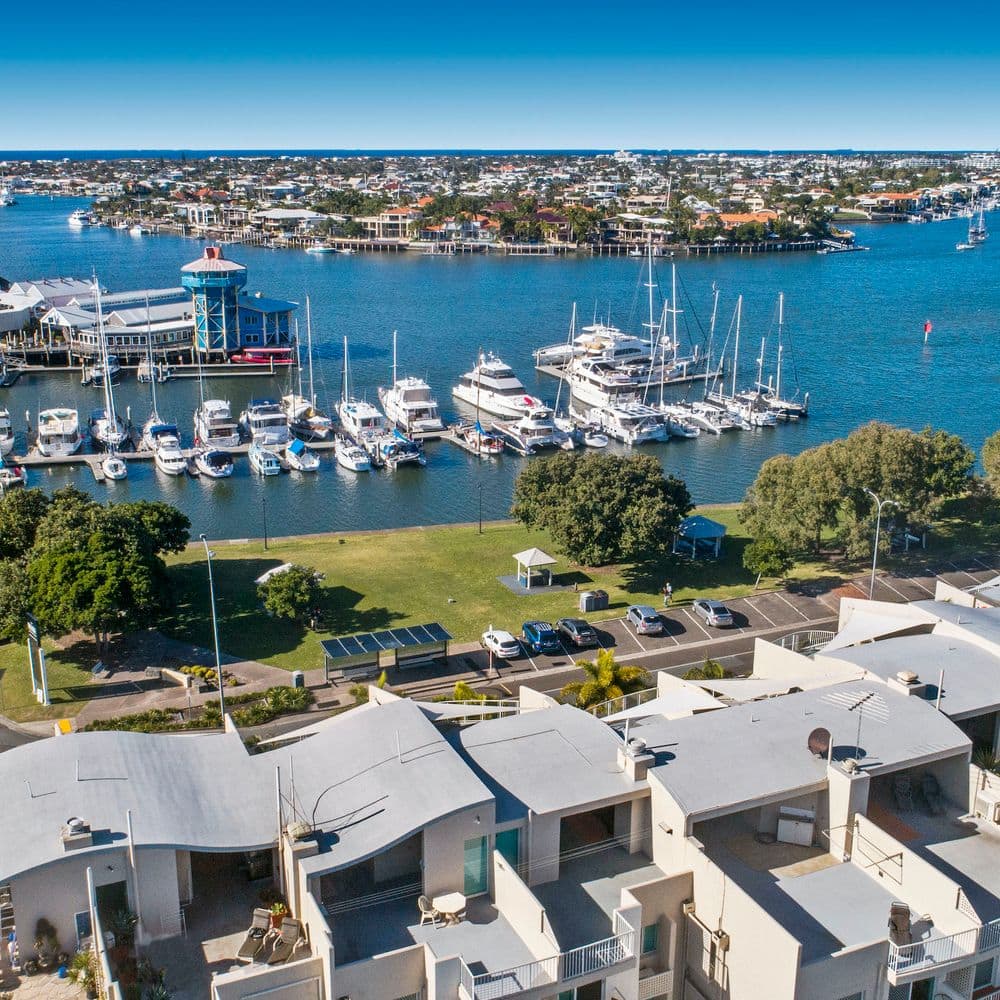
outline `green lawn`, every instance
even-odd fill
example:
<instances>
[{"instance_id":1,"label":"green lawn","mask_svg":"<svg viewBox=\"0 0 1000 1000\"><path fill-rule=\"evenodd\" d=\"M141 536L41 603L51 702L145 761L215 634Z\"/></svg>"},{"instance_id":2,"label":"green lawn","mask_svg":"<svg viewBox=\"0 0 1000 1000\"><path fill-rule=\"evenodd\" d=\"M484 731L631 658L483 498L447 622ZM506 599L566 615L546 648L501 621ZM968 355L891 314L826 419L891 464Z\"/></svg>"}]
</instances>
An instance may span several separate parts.
<instances>
[{"instance_id":1,"label":"green lawn","mask_svg":"<svg viewBox=\"0 0 1000 1000\"><path fill-rule=\"evenodd\" d=\"M26 643L5 643L0 646L0 713L18 722L54 719L75 715L87 702L87 686L91 676L88 669L79 665L77 660L87 660L87 651L71 647L63 651L50 642L46 641L42 643L45 650L51 707L39 705L32 692Z\"/></svg>"},{"instance_id":2,"label":"green lawn","mask_svg":"<svg viewBox=\"0 0 1000 1000\"><path fill-rule=\"evenodd\" d=\"M225 652L288 669L310 669L322 666L321 638L395 626L439 621L459 640L475 640L489 623L517 632L526 618L554 619L576 613L576 594L566 591L527 597L514 596L496 577L515 573L512 554L534 545L556 555L546 534L508 522L487 524L481 536L476 526L452 526L315 538L277 538L265 553L261 543L216 544L214 565L220 622L220 643ZM738 525L736 507L704 508L701 512L726 524L730 532L720 561L663 560L647 564L584 569L561 560L554 569L561 582L577 583L580 589L602 588L608 592L613 613L633 603L661 603L660 587L670 579L676 602L709 591L722 598L751 593L754 578L742 568L742 550L749 540ZM324 573L323 630L315 633L288 622L270 619L260 610L253 581L266 570L285 562L305 563ZM176 615L162 626L164 631L205 646L212 644L204 553L199 545L170 560L179 591ZM819 575L824 567L808 565L794 575L805 578Z\"/></svg>"}]
</instances>

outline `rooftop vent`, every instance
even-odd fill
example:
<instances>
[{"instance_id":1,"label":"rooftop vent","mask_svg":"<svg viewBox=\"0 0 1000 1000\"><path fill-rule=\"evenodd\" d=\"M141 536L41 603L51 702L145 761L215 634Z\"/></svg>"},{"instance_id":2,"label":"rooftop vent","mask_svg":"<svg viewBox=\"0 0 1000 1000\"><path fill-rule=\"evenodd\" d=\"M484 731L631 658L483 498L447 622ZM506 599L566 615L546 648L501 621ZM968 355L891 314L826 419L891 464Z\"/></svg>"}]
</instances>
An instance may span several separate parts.
<instances>
[{"instance_id":1,"label":"rooftop vent","mask_svg":"<svg viewBox=\"0 0 1000 1000\"><path fill-rule=\"evenodd\" d=\"M913 684L918 682L918 676L915 672L907 670L897 672L896 677L898 681L904 684Z\"/></svg>"},{"instance_id":2,"label":"rooftop vent","mask_svg":"<svg viewBox=\"0 0 1000 1000\"><path fill-rule=\"evenodd\" d=\"M83 818L73 816L67 820L61 831L62 841L66 852L92 846L93 842L93 837L90 826Z\"/></svg>"}]
</instances>

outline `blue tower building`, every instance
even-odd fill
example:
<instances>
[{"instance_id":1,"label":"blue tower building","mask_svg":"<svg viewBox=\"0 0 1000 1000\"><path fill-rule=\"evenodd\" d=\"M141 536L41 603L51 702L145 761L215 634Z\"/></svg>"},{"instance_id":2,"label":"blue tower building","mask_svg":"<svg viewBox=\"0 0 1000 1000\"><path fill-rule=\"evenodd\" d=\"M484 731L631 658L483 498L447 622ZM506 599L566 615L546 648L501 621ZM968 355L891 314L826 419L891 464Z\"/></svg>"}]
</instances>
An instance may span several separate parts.
<instances>
[{"instance_id":1,"label":"blue tower building","mask_svg":"<svg viewBox=\"0 0 1000 1000\"><path fill-rule=\"evenodd\" d=\"M181 284L192 292L194 305L194 349L203 355L222 354L227 356L241 348L240 323L240 293L247 282L247 271L243 265L225 259L219 246L206 246L203 257L182 267Z\"/></svg>"}]
</instances>

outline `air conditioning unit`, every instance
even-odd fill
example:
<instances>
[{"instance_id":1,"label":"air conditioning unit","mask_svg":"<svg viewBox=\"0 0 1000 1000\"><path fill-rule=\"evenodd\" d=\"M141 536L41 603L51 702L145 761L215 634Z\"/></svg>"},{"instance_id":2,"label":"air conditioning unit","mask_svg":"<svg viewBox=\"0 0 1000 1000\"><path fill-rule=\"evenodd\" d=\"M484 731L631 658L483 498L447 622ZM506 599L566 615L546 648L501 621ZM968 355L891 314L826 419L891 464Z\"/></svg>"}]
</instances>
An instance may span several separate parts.
<instances>
[{"instance_id":1,"label":"air conditioning unit","mask_svg":"<svg viewBox=\"0 0 1000 1000\"><path fill-rule=\"evenodd\" d=\"M984 788L977 791L974 810L976 816L996 825L1000 825L1000 791Z\"/></svg>"},{"instance_id":2,"label":"air conditioning unit","mask_svg":"<svg viewBox=\"0 0 1000 1000\"><path fill-rule=\"evenodd\" d=\"M691 916L695 915L696 911L695 901L692 899L687 899L682 902L682 911L685 916Z\"/></svg>"}]
</instances>

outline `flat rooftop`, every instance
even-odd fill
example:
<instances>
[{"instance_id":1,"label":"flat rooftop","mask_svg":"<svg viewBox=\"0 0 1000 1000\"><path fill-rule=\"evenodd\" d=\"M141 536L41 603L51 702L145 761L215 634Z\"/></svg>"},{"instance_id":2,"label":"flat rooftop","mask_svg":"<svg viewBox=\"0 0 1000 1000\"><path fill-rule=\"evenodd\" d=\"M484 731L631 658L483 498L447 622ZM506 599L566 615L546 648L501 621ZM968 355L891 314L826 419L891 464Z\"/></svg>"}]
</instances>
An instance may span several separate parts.
<instances>
[{"instance_id":1,"label":"flat rooftop","mask_svg":"<svg viewBox=\"0 0 1000 1000\"><path fill-rule=\"evenodd\" d=\"M922 700L895 693L879 683L852 681L674 720L648 719L631 727L631 736L646 740L647 748L656 754L658 764L650 772L650 780L660 783L690 818L703 819L813 791L825 787L827 761L808 750L808 739L813 729L824 728L831 734L834 759L857 758L862 769L873 775L968 752L972 743L947 717ZM850 707L865 699L860 748L856 746L859 714Z\"/></svg>"}]
</instances>

